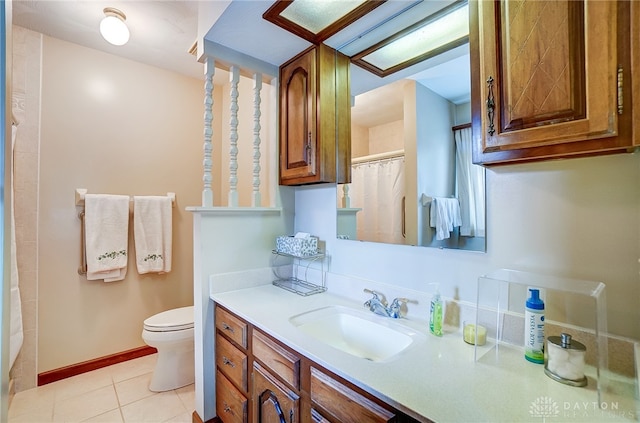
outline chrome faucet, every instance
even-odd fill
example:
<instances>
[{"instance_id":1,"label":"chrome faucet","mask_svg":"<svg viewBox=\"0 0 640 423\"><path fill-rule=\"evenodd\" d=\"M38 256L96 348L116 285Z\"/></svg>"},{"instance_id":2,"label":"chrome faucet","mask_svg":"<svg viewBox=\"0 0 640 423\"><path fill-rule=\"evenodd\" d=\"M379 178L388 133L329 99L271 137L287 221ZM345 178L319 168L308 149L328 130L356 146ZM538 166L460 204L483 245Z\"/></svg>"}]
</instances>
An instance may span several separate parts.
<instances>
[{"instance_id":1,"label":"chrome faucet","mask_svg":"<svg viewBox=\"0 0 640 423\"><path fill-rule=\"evenodd\" d=\"M383 294L373 290L364 289L364 292L374 295L363 304L372 312L379 315L392 318L398 318L402 317L401 312L402 304L411 301L406 298L395 298L390 306L387 306L387 302Z\"/></svg>"}]
</instances>

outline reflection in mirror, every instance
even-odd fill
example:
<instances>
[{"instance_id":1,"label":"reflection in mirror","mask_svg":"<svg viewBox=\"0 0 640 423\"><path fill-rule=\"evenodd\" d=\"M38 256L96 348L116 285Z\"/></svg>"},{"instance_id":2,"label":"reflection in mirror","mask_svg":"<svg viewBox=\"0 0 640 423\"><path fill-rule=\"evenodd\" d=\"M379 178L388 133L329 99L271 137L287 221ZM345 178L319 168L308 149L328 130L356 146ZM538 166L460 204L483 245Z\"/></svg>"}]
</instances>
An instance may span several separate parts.
<instances>
[{"instance_id":1,"label":"reflection in mirror","mask_svg":"<svg viewBox=\"0 0 640 423\"><path fill-rule=\"evenodd\" d=\"M356 92L351 114L352 183L337 186L338 237L344 239L421 246L485 251L485 173L483 168L472 164L469 51L466 43L409 69L420 68L417 72L361 93ZM364 71L352 66L352 90L359 85L357 79Z\"/></svg>"}]
</instances>

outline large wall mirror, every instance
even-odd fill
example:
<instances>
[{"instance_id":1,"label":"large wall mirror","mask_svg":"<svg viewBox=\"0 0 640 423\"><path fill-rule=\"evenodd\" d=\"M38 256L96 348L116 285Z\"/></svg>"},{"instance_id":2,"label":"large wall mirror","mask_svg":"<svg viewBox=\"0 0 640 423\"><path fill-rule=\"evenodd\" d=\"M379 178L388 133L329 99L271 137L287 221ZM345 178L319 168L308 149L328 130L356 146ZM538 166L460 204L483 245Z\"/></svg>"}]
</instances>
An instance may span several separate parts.
<instances>
[{"instance_id":1,"label":"large wall mirror","mask_svg":"<svg viewBox=\"0 0 640 423\"><path fill-rule=\"evenodd\" d=\"M337 234L340 239L479 251L486 251L485 206L485 168L472 164L470 88L470 65L468 41L468 6L463 2L434 1L413 3L382 23L377 23L357 34L338 50L355 60L368 60L372 63L351 64L351 89L353 97L351 115L352 183L337 186ZM432 23L456 14L464 14L466 38L454 33L452 41L443 46L437 46L414 61L412 65L397 71L381 57L376 57L383 49L363 51L363 46L384 45L402 35L421 32L431 34L435 30ZM389 45L398 56L400 47ZM456 26L447 22L445 28Z\"/></svg>"}]
</instances>

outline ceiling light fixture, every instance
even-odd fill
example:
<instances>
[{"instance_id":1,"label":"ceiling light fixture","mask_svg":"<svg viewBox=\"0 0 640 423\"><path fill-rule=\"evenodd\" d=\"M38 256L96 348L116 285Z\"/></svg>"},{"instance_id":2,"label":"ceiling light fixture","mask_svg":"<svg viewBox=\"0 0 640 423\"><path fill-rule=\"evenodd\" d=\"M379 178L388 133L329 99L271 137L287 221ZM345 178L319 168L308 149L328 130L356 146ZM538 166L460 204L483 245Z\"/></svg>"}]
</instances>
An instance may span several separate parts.
<instances>
[{"instance_id":1,"label":"ceiling light fixture","mask_svg":"<svg viewBox=\"0 0 640 423\"><path fill-rule=\"evenodd\" d=\"M107 7L103 11L105 15L100 24L100 32L104 39L113 45L120 46L125 44L128 42L130 34L127 26L125 22L126 18L125 14L119 10L111 7Z\"/></svg>"},{"instance_id":2,"label":"ceiling light fixture","mask_svg":"<svg viewBox=\"0 0 640 423\"><path fill-rule=\"evenodd\" d=\"M469 8L466 0L461 0L453 3L449 6L430 16L351 57L352 62L366 69L379 76L383 77L469 42Z\"/></svg>"},{"instance_id":3,"label":"ceiling light fixture","mask_svg":"<svg viewBox=\"0 0 640 423\"><path fill-rule=\"evenodd\" d=\"M323 1L311 0L277 0L263 15L264 19L310 42L317 44L322 42L381 5L388 0L327 0Z\"/></svg>"}]
</instances>

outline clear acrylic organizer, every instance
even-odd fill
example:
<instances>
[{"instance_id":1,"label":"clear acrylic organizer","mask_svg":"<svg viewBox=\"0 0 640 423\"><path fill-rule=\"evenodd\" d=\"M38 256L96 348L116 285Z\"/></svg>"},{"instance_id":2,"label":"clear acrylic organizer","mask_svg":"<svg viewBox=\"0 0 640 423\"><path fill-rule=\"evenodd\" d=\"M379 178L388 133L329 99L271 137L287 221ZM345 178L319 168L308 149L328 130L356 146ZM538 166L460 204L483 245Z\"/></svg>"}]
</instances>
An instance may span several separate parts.
<instances>
[{"instance_id":1,"label":"clear acrylic organizer","mask_svg":"<svg viewBox=\"0 0 640 423\"><path fill-rule=\"evenodd\" d=\"M474 361L500 365L500 355L512 354L519 349L524 356L524 321L525 305L529 288L539 289L541 297L545 303L545 345L550 335L559 335L561 331L571 334L573 338L587 344L587 367L585 372L597 388L598 404L607 404L624 402L626 407L637 410L638 377L623 376L609 370L609 364L606 293L605 284L601 282L558 277L506 269L501 269L478 278L476 312L476 326L481 325L487 328L487 344L474 347Z\"/></svg>"}]
</instances>

